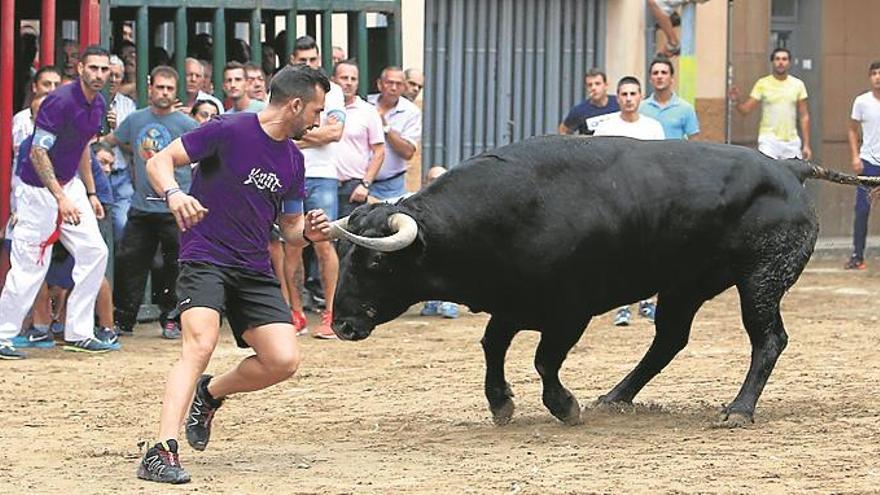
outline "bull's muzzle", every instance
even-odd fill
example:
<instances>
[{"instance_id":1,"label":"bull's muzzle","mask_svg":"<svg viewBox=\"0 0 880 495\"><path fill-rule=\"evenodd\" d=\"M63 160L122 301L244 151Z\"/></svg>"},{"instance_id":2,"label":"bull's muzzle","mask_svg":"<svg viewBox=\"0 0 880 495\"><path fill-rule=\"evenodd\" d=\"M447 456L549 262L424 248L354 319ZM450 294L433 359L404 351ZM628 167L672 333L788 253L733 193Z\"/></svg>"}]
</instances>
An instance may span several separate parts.
<instances>
[{"instance_id":1,"label":"bull's muzzle","mask_svg":"<svg viewBox=\"0 0 880 495\"><path fill-rule=\"evenodd\" d=\"M372 327L357 326L354 322L347 320L334 320L331 325L331 327L336 335L342 340L357 341L366 339L371 333Z\"/></svg>"},{"instance_id":2,"label":"bull's muzzle","mask_svg":"<svg viewBox=\"0 0 880 495\"><path fill-rule=\"evenodd\" d=\"M388 218L388 224L392 231L392 235L380 238L374 238L361 236L348 231L348 216L331 223L331 238L344 238L359 246L383 252L399 251L412 244L418 235L418 225L412 217L403 213L393 213Z\"/></svg>"}]
</instances>

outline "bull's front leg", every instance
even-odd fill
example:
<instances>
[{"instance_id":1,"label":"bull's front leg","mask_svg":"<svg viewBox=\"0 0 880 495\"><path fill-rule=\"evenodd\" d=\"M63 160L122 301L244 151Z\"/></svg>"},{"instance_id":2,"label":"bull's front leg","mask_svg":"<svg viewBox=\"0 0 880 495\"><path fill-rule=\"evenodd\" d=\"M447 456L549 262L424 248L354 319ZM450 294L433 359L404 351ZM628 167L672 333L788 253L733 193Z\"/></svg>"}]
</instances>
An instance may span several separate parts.
<instances>
[{"instance_id":1,"label":"bull's front leg","mask_svg":"<svg viewBox=\"0 0 880 495\"><path fill-rule=\"evenodd\" d=\"M573 426L581 423L581 411L577 400L570 391L561 384L558 374L560 368L568 353L583 333L586 323L579 325L569 325L546 328L542 329L542 336L535 357L535 366L543 381L543 402L550 412L557 418L567 424Z\"/></svg>"},{"instance_id":2,"label":"bull's front leg","mask_svg":"<svg viewBox=\"0 0 880 495\"><path fill-rule=\"evenodd\" d=\"M506 382L504 369L505 357L512 340L518 330L514 324L492 316L487 326L481 343L484 351L486 363L485 392L495 425L504 425L510 422L514 411L514 404L511 399L514 395L511 390L510 385Z\"/></svg>"}]
</instances>

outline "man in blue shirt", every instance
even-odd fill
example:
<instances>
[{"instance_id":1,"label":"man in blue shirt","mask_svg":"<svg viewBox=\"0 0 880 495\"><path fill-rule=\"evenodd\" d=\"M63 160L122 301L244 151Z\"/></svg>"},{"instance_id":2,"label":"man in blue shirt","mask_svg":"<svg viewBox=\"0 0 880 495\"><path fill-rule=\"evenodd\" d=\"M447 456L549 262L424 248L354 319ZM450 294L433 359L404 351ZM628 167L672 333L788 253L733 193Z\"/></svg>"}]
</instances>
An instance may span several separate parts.
<instances>
[{"instance_id":1,"label":"man in blue shirt","mask_svg":"<svg viewBox=\"0 0 880 495\"><path fill-rule=\"evenodd\" d=\"M654 90L651 96L641 103L639 110L641 114L658 120L663 127L666 139L695 139L699 133L699 123L694 109L692 105L678 97L672 89L674 81L674 68L670 60L661 56L652 61L650 69L650 80Z\"/></svg>"},{"instance_id":2,"label":"man in blue shirt","mask_svg":"<svg viewBox=\"0 0 880 495\"><path fill-rule=\"evenodd\" d=\"M136 111L123 121L113 133L104 139L109 145L131 145L134 182L134 191L122 242L118 246L114 289L115 319L120 331L129 334L135 325L139 306L144 294L146 279L151 267L154 254L160 245L164 263L161 275L152 280L153 287L159 288L160 321L163 338L175 339L181 336L176 320L167 318L177 305L175 285L178 273L179 242L176 221L164 201L155 201L156 194L146 177L146 162L175 139L198 126L195 120L181 112L175 111L174 105L179 77L173 67L157 66L151 73L149 89L150 106ZM180 167L175 170L176 181L184 191L188 191L192 176L191 167Z\"/></svg>"},{"instance_id":3,"label":"man in blue shirt","mask_svg":"<svg viewBox=\"0 0 880 495\"><path fill-rule=\"evenodd\" d=\"M607 93L608 86L606 74L598 69L591 69L585 76L584 80L585 88L589 98L572 108L558 129L560 134L573 134L592 135L598 125L610 116L620 110L616 97Z\"/></svg>"}]
</instances>

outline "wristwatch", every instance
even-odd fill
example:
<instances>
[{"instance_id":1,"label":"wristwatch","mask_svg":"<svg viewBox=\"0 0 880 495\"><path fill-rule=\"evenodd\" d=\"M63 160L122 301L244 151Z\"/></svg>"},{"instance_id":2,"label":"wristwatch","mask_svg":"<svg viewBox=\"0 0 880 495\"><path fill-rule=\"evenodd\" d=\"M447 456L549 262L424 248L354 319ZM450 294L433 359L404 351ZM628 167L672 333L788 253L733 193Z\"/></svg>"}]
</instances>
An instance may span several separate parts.
<instances>
[{"instance_id":1,"label":"wristwatch","mask_svg":"<svg viewBox=\"0 0 880 495\"><path fill-rule=\"evenodd\" d=\"M392 128L390 124L385 124L387 125L383 126L383 131L385 134L389 133Z\"/></svg>"},{"instance_id":2,"label":"wristwatch","mask_svg":"<svg viewBox=\"0 0 880 495\"><path fill-rule=\"evenodd\" d=\"M372 183L372 181L366 179L362 179L360 183L363 186L367 189L369 189Z\"/></svg>"}]
</instances>

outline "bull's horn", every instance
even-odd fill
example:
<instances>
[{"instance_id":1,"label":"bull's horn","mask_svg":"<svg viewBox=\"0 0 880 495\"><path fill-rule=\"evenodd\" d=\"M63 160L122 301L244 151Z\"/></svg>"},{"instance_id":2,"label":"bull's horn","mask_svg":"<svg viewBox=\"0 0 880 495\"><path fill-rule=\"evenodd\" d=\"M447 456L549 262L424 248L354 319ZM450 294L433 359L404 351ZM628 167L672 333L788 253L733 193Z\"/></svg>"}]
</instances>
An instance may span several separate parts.
<instances>
[{"instance_id":1,"label":"bull's horn","mask_svg":"<svg viewBox=\"0 0 880 495\"><path fill-rule=\"evenodd\" d=\"M403 213L395 213L389 216L388 223L392 230L393 234L387 237L379 238L366 237L351 233L347 230L348 216L331 223L331 238L345 238L357 245L370 249L385 252L399 251L413 243L418 233L418 225L412 217Z\"/></svg>"}]
</instances>

